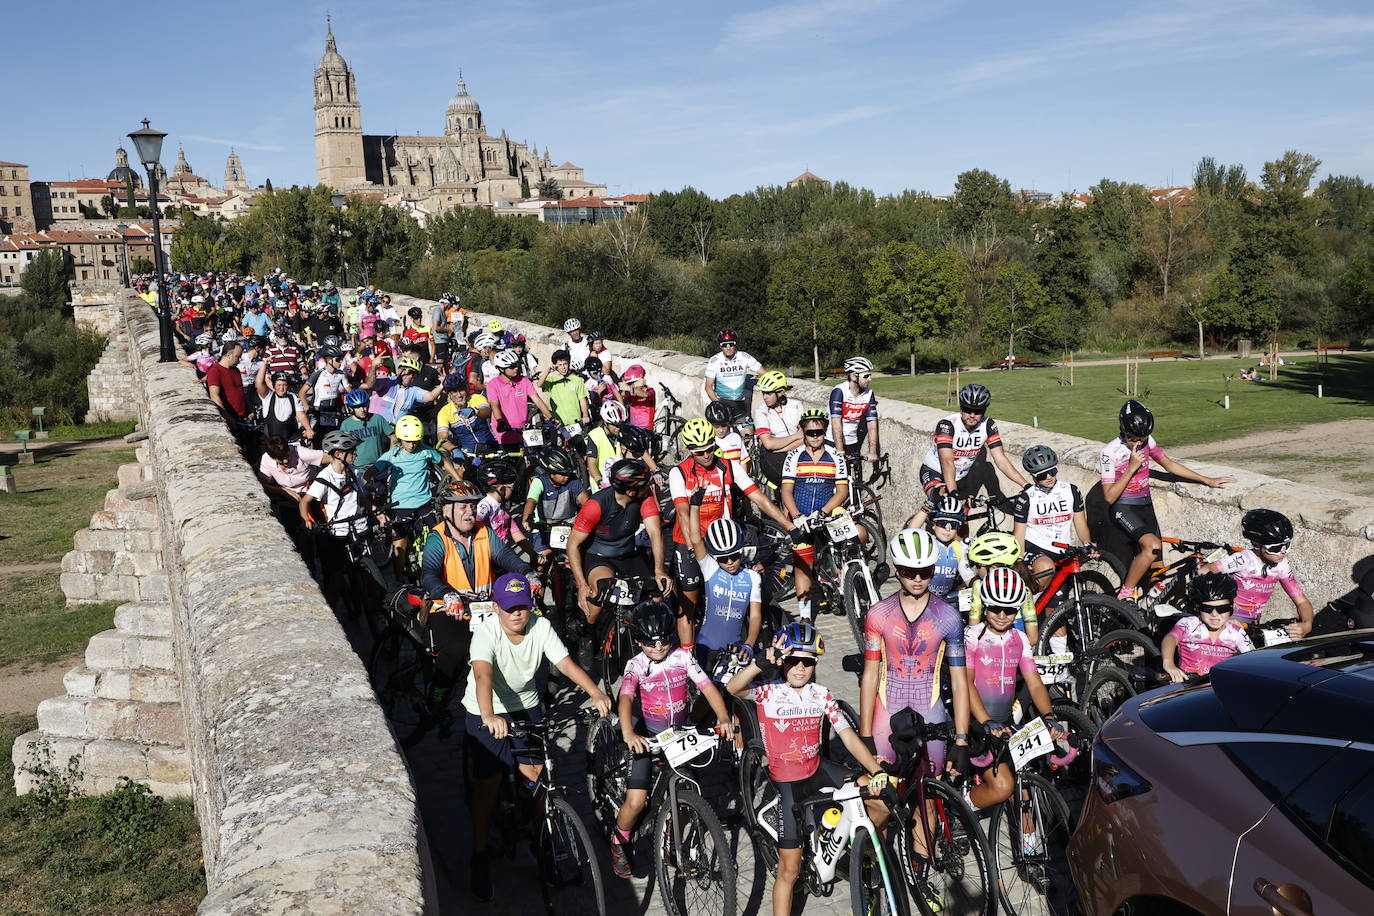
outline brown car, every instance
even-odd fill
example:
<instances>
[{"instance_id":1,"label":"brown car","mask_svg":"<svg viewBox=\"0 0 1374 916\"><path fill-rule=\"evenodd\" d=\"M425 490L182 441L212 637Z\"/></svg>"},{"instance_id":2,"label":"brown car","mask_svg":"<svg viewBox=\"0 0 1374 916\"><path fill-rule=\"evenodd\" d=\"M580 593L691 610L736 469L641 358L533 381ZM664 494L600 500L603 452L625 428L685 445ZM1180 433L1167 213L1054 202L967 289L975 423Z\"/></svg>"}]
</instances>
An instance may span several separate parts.
<instances>
[{"instance_id":1,"label":"brown car","mask_svg":"<svg viewBox=\"0 0 1374 916\"><path fill-rule=\"evenodd\" d=\"M1224 661L1201 681L1154 691L1129 700L1103 727L1093 746L1092 778L1078 827L1069 845L1070 864L1087 915L1106 916L1117 912L1237 916L1374 914L1374 629L1253 651Z\"/></svg>"}]
</instances>

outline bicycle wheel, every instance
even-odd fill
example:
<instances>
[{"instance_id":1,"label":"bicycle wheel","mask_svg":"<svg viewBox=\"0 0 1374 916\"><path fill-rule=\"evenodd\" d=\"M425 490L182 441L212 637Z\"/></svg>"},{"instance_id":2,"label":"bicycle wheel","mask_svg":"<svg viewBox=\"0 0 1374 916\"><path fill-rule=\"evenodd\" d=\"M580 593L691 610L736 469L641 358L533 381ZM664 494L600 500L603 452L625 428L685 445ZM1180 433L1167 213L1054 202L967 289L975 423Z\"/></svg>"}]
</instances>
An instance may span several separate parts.
<instances>
[{"instance_id":1,"label":"bicycle wheel","mask_svg":"<svg viewBox=\"0 0 1374 916\"><path fill-rule=\"evenodd\" d=\"M1055 703L1052 708L1055 716L1069 733L1067 744L1078 752L1073 761L1063 766L1047 764L1050 781L1058 788L1078 788L1086 785L1091 777L1091 746L1098 730L1097 725L1075 706L1067 703Z\"/></svg>"},{"instance_id":2,"label":"bicycle wheel","mask_svg":"<svg viewBox=\"0 0 1374 916\"><path fill-rule=\"evenodd\" d=\"M875 587L870 587L863 570L852 564L846 567L842 581L842 597L844 609L858 649L862 654L864 646L864 621L869 608L880 600L881 596Z\"/></svg>"},{"instance_id":3,"label":"bicycle wheel","mask_svg":"<svg viewBox=\"0 0 1374 916\"><path fill-rule=\"evenodd\" d=\"M574 914L578 916L606 916L604 879L602 863L585 824L569 802L561 797L549 798L547 812L536 843L536 859L538 863L541 889L547 913L551 916Z\"/></svg>"},{"instance_id":4,"label":"bicycle wheel","mask_svg":"<svg viewBox=\"0 0 1374 916\"><path fill-rule=\"evenodd\" d=\"M1083 593L1076 601L1072 598L1067 599L1047 617L1040 627L1037 650L1039 654L1052 654L1051 639L1058 630L1067 629L1069 651L1079 656L1104 634L1121 629L1141 631L1145 627L1138 613L1124 602L1105 594ZM1079 614L1080 608L1083 612L1081 627Z\"/></svg>"},{"instance_id":5,"label":"bicycle wheel","mask_svg":"<svg viewBox=\"0 0 1374 916\"><path fill-rule=\"evenodd\" d=\"M1048 780L1033 772L1023 772L1018 779L1018 793L992 809L988 827L988 832L1002 907L1012 916L1053 912L1051 904L1054 888L1054 877L1061 872L1055 866L1054 857L1060 856L1069 839L1070 825L1068 805Z\"/></svg>"},{"instance_id":6,"label":"bicycle wheel","mask_svg":"<svg viewBox=\"0 0 1374 916\"><path fill-rule=\"evenodd\" d=\"M658 807L654 834L655 864L661 899L667 912L676 916L695 916L700 913L715 916L735 916L737 901L736 876L734 852L728 845L724 831L716 815L695 792L679 784L675 812L669 796L664 798ZM681 847L676 849L673 836L675 825L681 840Z\"/></svg>"},{"instance_id":7,"label":"bicycle wheel","mask_svg":"<svg viewBox=\"0 0 1374 916\"><path fill-rule=\"evenodd\" d=\"M406 632L394 626L375 644L368 667L370 680L380 705L391 724L398 741L404 745L414 738L428 719L427 695L431 687L433 671L433 660Z\"/></svg>"},{"instance_id":8,"label":"bicycle wheel","mask_svg":"<svg viewBox=\"0 0 1374 916\"><path fill-rule=\"evenodd\" d=\"M875 587L880 587L891 575L891 568L887 560L888 541L881 518L866 514L855 516L855 520L867 533L868 541L860 546L866 564L871 572L871 577Z\"/></svg>"},{"instance_id":9,"label":"bicycle wheel","mask_svg":"<svg viewBox=\"0 0 1374 916\"><path fill-rule=\"evenodd\" d=\"M994 916L998 894L992 880L992 861L988 841L973 811L951 785L941 780L926 777L924 784L927 800L934 800L935 818L931 825L935 848L926 865L918 872L912 867L907 872L916 875L918 886L910 888L919 908L925 916L957 913L972 916Z\"/></svg>"},{"instance_id":10,"label":"bicycle wheel","mask_svg":"<svg viewBox=\"0 0 1374 916\"><path fill-rule=\"evenodd\" d=\"M1080 704L1081 711L1099 728L1129 699L1137 693L1130 678L1124 670L1108 665L1097 670L1087 682Z\"/></svg>"},{"instance_id":11,"label":"bicycle wheel","mask_svg":"<svg viewBox=\"0 0 1374 916\"><path fill-rule=\"evenodd\" d=\"M1105 580L1109 588L1101 590L1106 594L1115 595L1127 570L1127 566L1119 557L1107 551L1099 551L1099 557L1095 559L1083 559L1082 564L1082 573L1092 573L1098 580Z\"/></svg>"},{"instance_id":12,"label":"bicycle wheel","mask_svg":"<svg viewBox=\"0 0 1374 916\"><path fill-rule=\"evenodd\" d=\"M820 737L821 754L827 759L848 766L858 766L844 746L827 717L823 716ZM839 698L835 698L842 716L849 724L857 735L860 723L859 714L849 702Z\"/></svg>"},{"instance_id":13,"label":"bicycle wheel","mask_svg":"<svg viewBox=\"0 0 1374 916\"><path fill-rule=\"evenodd\" d=\"M609 837L627 790L630 756L620 734L618 719L612 715L598 720L590 730L587 741L586 775L589 794L595 816L603 834Z\"/></svg>"},{"instance_id":14,"label":"bicycle wheel","mask_svg":"<svg viewBox=\"0 0 1374 916\"><path fill-rule=\"evenodd\" d=\"M685 423L684 419L674 414L661 417L655 421L653 430L658 439L663 457L660 463L667 467L680 463L685 457L686 453L680 437L681 430Z\"/></svg>"},{"instance_id":15,"label":"bicycle wheel","mask_svg":"<svg viewBox=\"0 0 1374 916\"><path fill-rule=\"evenodd\" d=\"M758 828L757 813L770 781L767 766L766 752L762 744L751 744L744 749L739 768L739 788L744 818L750 828Z\"/></svg>"},{"instance_id":16,"label":"bicycle wheel","mask_svg":"<svg viewBox=\"0 0 1374 916\"><path fill-rule=\"evenodd\" d=\"M1097 639L1089 649L1089 670L1092 674L1104 667L1116 667L1125 671L1134 682L1138 680L1143 683L1153 682L1152 687L1168 682L1163 676L1160 660L1160 649L1149 636L1139 631L1120 629L1108 632Z\"/></svg>"},{"instance_id":17,"label":"bicycle wheel","mask_svg":"<svg viewBox=\"0 0 1374 916\"><path fill-rule=\"evenodd\" d=\"M898 861L889 842L873 834L866 828L859 828L849 852L849 877L852 913L858 916L908 916L910 909L909 901Z\"/></svg>"}]
</instances>

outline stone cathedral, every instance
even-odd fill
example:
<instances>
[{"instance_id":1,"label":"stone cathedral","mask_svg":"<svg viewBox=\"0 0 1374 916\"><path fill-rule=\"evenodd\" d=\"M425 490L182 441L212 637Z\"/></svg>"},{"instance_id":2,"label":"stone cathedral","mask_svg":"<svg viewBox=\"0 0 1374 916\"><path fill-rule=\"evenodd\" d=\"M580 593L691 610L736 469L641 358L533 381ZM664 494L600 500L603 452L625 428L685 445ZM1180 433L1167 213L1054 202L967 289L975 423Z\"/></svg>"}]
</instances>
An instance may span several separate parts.
<instances>
[{"instance_id":1,"label":"stone cathedral","mask_svg":"<svg viewBox=\"0 0 1374 916\"><path fill-rule=\"evenodd\" d=\"M499 137L488 134L481 110L460 75L457 94L448 102L442 136L368 135L363 133L356 76L338 51L331 25L327 29L325 50L314 76L315 137L318 181L334 190L383 192L426 203L429 212L438 212L457 205L484 205L536 195L536 186L548 177L557 180L565 198L604 196L607 188L584 180L582 169L569 162L554 166L546 148L542 154L532 145L510 140L503 129Z\"/></svg>"}]
</instances>

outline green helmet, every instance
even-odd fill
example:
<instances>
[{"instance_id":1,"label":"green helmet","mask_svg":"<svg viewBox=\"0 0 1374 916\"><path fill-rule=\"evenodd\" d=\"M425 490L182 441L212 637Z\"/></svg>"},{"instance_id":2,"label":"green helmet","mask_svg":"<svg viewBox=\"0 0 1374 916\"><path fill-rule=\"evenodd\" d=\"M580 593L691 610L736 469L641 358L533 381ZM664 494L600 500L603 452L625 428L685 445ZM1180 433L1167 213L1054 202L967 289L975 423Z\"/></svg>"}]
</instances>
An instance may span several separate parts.
<instances>
[{"instance_id":1,"label":"green helmet","mask_svg":"<svg viewBox=\"0 0 1374 916\"><path fill-rule=\"evenodd\" d=\"M970 563L977 566L990 566L997 565L1012 566L1021 559L1023 551L1020 545L1010 533L992 531L981 534L971 542L967 556Z\"/></svg>"}]
</instances>

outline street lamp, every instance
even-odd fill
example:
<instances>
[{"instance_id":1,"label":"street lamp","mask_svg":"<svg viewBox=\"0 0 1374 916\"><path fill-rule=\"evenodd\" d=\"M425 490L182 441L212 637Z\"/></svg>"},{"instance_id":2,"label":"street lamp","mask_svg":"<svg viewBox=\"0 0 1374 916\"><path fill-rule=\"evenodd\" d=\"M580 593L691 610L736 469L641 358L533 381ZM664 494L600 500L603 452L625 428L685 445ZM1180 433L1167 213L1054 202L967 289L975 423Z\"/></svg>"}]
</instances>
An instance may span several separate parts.
<instances>
[{"instance_id":1,"label":"street lamp","mask_svg":"<svg viewBox=\"0 0 1374 916\"><path fill-rule=\"evenodd\" d=\"M342 194L336 193L331 195L331 204L339 215L336 226L339 256L339 289L341 294L347 284L346 267L344 256L344 245L345 231L343 227L343 211L347 198Z\"/></svg>"},{"instance_id":2,"label":"street lamp","mask_svg":"<svg viewBox=\"0 0 1374 916\"><path fill-rule=\"evenodd\" d=\"M147 171L149 182L149 195L152 211L153 251L157 288L160 346L160 362L173 362L177 361L175 350L167 282L160 234L159 187L157 173L162 145L167 134L150 128L148 119L142 119L143 128L127 135L133 142L140 160Z\"/></svg>"}]
</instances>

